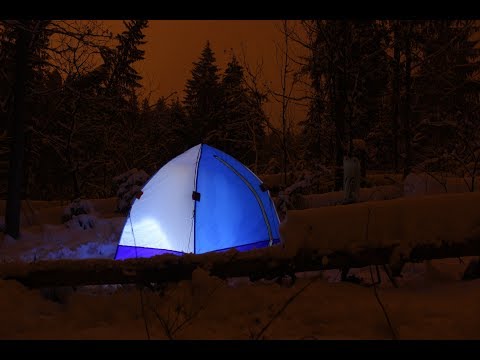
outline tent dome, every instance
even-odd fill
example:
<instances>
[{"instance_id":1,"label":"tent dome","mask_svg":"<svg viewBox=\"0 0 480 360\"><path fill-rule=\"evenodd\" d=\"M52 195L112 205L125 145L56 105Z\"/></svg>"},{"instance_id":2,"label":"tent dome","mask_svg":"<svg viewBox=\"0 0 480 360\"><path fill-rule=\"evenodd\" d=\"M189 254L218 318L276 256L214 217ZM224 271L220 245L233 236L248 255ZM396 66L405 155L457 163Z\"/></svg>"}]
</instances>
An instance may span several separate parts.
<instances>
[{"instance_id":1,"label":"tent dome","mask_svg":"<svg viewBox=\"0 0 480 360\"><path fill-rule=\"evenodd\" d=\"M269 193L262 185L261 180L242 163L223 152L205 144L198 144L170 161L151 177L142 189L143 195L134 201L124 226L114 259L122 259L140 257L149 257L165 253L183 254L188 253L198 254L235 248L239 251L268 246L279 242L279 219Z\"/></svg>"}]
</instances>

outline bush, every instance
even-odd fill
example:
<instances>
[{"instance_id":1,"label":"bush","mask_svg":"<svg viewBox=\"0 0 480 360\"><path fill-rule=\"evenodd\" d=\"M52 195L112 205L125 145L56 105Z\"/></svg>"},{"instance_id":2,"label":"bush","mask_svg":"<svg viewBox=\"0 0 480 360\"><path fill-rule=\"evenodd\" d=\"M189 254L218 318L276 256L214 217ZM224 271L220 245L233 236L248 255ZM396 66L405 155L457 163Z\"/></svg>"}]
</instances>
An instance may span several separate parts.
<instances>
[{"instance_id":1,"label":"bush","mask_svg":"<svg viewBox=\"0 0 480 360\"><path fill-rule=\"evenodd\" d=\"M81 199L76 199L64 209L64 213L62 216L62 221L67 227L74 228L80 228L85 229L90 228L94 228L95 224L95 218L92 213L93 213L93 207L89 201Z\"/></svg>"},{"instance_id":2,"label":"bush","mask_svg":"<svg viewBox=\"0 0 480 360\"><path fill-rule=\"evenodd\" d=\"M123 213L128 213L135 198L140 192L142 187L148 179L148 175L145 171L134 168L114 178L113 180L117 188L117 192L116 194L118 198L117 205L117 211Z\"/></svg>"}]
</instances>

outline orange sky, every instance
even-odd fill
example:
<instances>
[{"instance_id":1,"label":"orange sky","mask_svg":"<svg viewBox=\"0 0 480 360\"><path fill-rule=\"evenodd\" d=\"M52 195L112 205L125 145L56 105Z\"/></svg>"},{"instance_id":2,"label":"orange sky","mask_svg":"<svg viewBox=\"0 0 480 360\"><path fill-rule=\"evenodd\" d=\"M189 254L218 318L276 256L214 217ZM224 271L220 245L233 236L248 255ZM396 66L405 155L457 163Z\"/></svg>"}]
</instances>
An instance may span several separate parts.
<instances>
[{"instance_id":1,"label":"orange sky","mask_svg":"<svg viewBox=\"0 0 480 360\"><path fill-rule=\"evenodd\" d=\"M192 63L198 59L207 40L209 40L217 58L217 63L223 71L230 56L230 49L233 48L237 56L241 55L243 46L249 64L253 67L259 62L263 60L264 79L277 89L280 87L280 67L277 61L275 42L282 41L282 35L278 28L280 21L262 20L151 20L146 31L145 59L137 68L144 77L144 85L146 89L154 91L153 99L157 99L160 95L165 96L174 91L179 91L179 97L183 98L182 91L192 68ZM115 33L121 32L124 28L121 20L107 20L103 22ZM266 110L276 119L279 115L279 105L267 106Z\"/></svg>"}]
</instances>

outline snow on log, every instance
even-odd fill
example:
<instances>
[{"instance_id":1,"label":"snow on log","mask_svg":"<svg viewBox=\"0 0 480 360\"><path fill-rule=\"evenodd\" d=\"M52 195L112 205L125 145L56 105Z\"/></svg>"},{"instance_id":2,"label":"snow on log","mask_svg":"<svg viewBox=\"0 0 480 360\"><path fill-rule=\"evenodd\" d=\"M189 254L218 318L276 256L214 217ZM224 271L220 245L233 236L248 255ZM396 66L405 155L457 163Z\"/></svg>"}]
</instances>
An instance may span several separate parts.
<instances>
[{"instance_id":1,"label":"snow on log","mask_svg":"<svg viewBox=\"0 0 480 360\"><path fill-rule=\"evenodd\" d=\"M317 250L307 249L300 249L294 257L287 257L281 248L267 248L244 253L235 252L184 256L173 259L169 254L147 259L133 259L121 261L106 259L76 260L57 260L26 264L4 264L0 266L0 278L4 280L15 280L29 287L37 288L48 287L117 284L140 284L174 282L191 279L193 271L199 267L204 268L213 276L227 278L248 276L253 281L265 278L270 279L287 274L299 272L332 269L357 268L373 265L389 264L395 251L393 247L372 249L360 249L354 252L342 251L330 252L323 254ZM409 257L405 262L415 262L432 259L476 255L480 255L480 237L474 237L454 244L437 247L427 246L418 246L411 250Z\"/></svg>"},{"instance_id":2,"label":"snow on log","mask_svg":"<svg viewBox=\"0 0 480 360\"><path fill-rule=\"evenodd\" d=\"M328 206L334 206L342 203L344 199L344 191L338 191L336 192L331 192L320 194L301 195L297 205L297 209L303 209L318 208ZM370 188L360 188L359 193L360 196L357 202L361 202L381 200L389 200L401 197L403 196L403 188L395 185L387 185L383 186L379 186Z\"/></svg>"},{"instance_id":3,"label":"snow on log","mask_svg":"<svg viewBox=\"0 0 480 360\"><path fill-rule=\"evenodd\" d=\"M253 280L312 270L355 268L371 265L393 264L442 258L480 255L480 193L457 194L364 203L288 212L286 221L281 224L282 245L245 252L232 251L181 256L169 255L120 261L105 259L75 260L60 260L31 263L9 263L0 265L0 278L7 280L16 280L30 287L74 286L104 284L149 283L172 282L191 279L192 273L198 266L206 269L211 275L223 278L248 276Z\"/></svg>"},{"instance_id":4,"label":"snow on log","mask_svg":"<svg viewBox=\"0 0 480 360\"><path fill-rule=\"evenodd\" d=\"M480 177L476 176L473 180L471 177L446 177L441 174L435 173L411 173L404 179L404 197L412 197L437 194L454 193L460 193L471 192L472 188L472 179L473 181L473 187L475 192L479 191L479 185Z\"/></svg>"},{"instance_id":5,"label":"snow on log","mask_svg":"<svg viewBox=\"0 0 480 360\"><path fill-rule=\"evenodd\" d=\"M108 284L149 283L173 282L191 279L192 272L198 267L206 268L213 275L222 278L248 276L253 280L264 278L272 278L285 274L306 271L387 264L391 259L394 248L381 248L377 249L362 249L353 253L339 251L323 254L314 250L302 249L292 258L281 256L275 257L278 253L270 249L254 250L255 256L246 256L239 254L237 258L230 258L223 256L214 257L202 255L196 255L188 260L180 258L175 261L164 261L165 254L157 258L119 261L105 259L99 260L81 260L47 261L29 264L8 264L0 266L0 278L7 280L16 280L30 287L75 286ZM410 251L410 258L404 261L421 261L430 259L474 255L480 254L480 238L474 238L455 244L438 247L424 246L418 246Z\"/></svg>"},{"instance_id":6,"label":"snow on log","mask_svg":"<svg viewBox=\"0 0 480 360\"><path fill-rule=\"evenodd\" d=\"M471 193L449 194L411 198L402 198L385 201L378 201L294 211L289 211L284 221L280 226L280 232L287 252L293 256L300 248L316 249L321 252L329 252L344 251L351 253L363 248L375 249L393 247L400 250L406 258L410 249L420 246L429 246L438 247L464 241L480 232L480 193Z\"/></svg>"}]
</instances>

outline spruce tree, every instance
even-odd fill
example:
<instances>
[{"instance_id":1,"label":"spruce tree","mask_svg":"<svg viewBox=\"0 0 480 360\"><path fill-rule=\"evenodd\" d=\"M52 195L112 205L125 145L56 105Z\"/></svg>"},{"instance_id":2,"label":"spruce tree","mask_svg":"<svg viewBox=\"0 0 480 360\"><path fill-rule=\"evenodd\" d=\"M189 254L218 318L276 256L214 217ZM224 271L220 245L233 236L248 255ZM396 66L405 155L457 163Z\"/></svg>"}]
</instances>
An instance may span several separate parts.
<instances>
[{"instance_id":1,"label":"spruce tree","mask_svg":"<svg viewBox=\"0 0 480 360\"><path fill-rule=\"evenodd\" d=\"M123 94L128 94L136 88L141 87L139 82L142 78L133 66L135 63L144 59L145 51L139 47L146 43L145 39L144 31L148 26L148 20L130 20L123 22L126 28L122 33L117 35L117 39L119 43L114 51L107 51L103 53L104 57L105 65L110 68L110 75L105 85L107 93L112 93L117 92Z\"/></svg>"},{"instance_id":2,"label":"spruce tree","mask_svg":"<svg viewBox=\"0 0 480 360\"><path fill-rule=\"evenodd\" d=\"M243 68L238 62L235 56L232 56L232 60L228 63L223 76L221 86L222 93L221 122L219 125L221 136L218 142L218 146L228 153L232 155L248 165L251 165L258 162L258 153L263 141L265 134L263 126L265 115L261 106L253 97L254 96L245 85L244 72Z\"/></svg>"},{"instance_id":3,"label":"spruce tree","mask_svg":"<svg viewBox=\"0 0 480 360\"><path fill-rule=\"evenodd\" d=\"M133 66L144 58L145 51L141 48L146 42L144 32L148 25L148 20L131 20L123 22L126 29L122 33L117 35L118 44L115 49L111 49L103 51L104 71L107 75L102 85L105 104L101 110L102 136L105 140L98 151L99 157L91 164L97 168L94 172L100 174L104 180L118 174L119 170L126 171L137 166L137 162L145 156L141 149L138 138L141 134L141 128L138 123L140 115L136 91L140 86L141 76Z\"/></svg>"},{"instance_id":4,"label":"spruce tree","mask_svg":"<svg viewBox=\"0 0 480 360\"><path fill-rule=\"evenodd\" d=\"M187 150L189 144L184 141L188 136L189 130L186 113L183 104L177 96L175 99L170 102L168 109L168 114L171 131L171 136L172 138L170 142L171 146L170 153L175 156L182 152Z\"/></svg>"},{"instance_id":5,"label":"spruce tree","mask_svg":"<svg viewBox=\"0 0 480 360\"><path fill-rule=\"evenodd\" d=\"M209 40L205 46L198 61L193 63L193 68L191 71L191 78L187 80L184 101L184 106L190 125L190 129L186 135L185 142L191 146L201 142L212 143L212 139L216 137L216 130L218 129L219 115L219 97L220 93L218 69L215 56L210 46Z\"/></svg>"}]
</instances>

